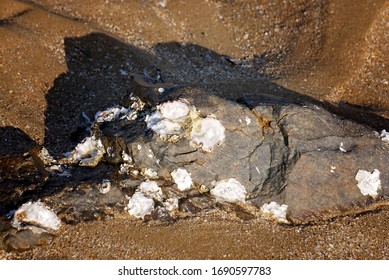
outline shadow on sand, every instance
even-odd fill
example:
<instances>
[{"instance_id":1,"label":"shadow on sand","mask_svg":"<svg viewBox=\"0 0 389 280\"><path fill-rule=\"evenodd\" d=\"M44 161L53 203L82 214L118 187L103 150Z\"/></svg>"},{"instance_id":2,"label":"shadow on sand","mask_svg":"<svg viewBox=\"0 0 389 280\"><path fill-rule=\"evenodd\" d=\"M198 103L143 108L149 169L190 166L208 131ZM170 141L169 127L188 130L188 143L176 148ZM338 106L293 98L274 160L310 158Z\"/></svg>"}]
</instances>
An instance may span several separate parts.
<instances>
[{"instance_id":1,"label":"shadow on sand","mask_svg":"<svg viewBox=\"0 0 389 280\"><path fill-rule=\"evenodd\" d=\"M91 118L98 111L119 104L125 104L134 86L131 81L131 75L142 73L146 69L152 72L153 67L158 67L164 75L166 81L176 84L198 88L227 99L235 101L245 95L262 95L264 103L268 101L277 102L277 98L295 103L312 103L320 105L332 112L353 120L359 123L368 125L375 129L382 129L389 126L389 121L369 111L365 108L355 107L345 104L338 104L322 103L312 98L284 88L270 81L271 77L267 77L254 70L262 67L255 61L245 63L246 67L235 63L229 58L197 45L182 45L176 42L158 44L148 53L136 47L124 43L110 36L100 33L93 33L83 37L65 39L65 48L68 71L58 77L47 94L46 129L44 146L54 153L61 153L71 150L84 136L82 128L83 112Z\"/></svg>"}]
</instances>

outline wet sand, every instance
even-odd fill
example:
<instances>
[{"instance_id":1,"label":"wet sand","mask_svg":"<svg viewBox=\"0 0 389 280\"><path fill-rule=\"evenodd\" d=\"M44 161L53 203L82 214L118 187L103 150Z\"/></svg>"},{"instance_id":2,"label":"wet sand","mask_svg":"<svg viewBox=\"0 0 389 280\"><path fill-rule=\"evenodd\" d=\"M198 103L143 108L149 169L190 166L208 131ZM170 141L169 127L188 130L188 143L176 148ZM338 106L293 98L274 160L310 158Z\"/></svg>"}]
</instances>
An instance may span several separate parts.
<instances>
[{"instance_id":1,"label":"wet sand","mask_svg":"<svg viewBox=\"0 0 389 280\"><path fill-rule=\"evenodd\" d=\"M101 91L102 84L93 80L104 74L105 64L96 65L95 76L82 78L75 83L66 83L70 72L89 64L85 61L70 63L68 50L83 52L83 46L74 41L94 33L105 34L113 43L109 47L112 51L107 59L115 69L140 70L145 57L155 56L155 44L175 42L200 46L217 54L255 62L246 66L262 75L266 80L307 97L336 105L355 106L345 114L371 123L372 127L388 130L389 104L388 92L389 42L388 34L389 2L382 0L354 1L291 1L285 4L281 1L262 1L260 5L253 1L233 1L228 4L221 1L157 1L112 1L107 4L102 1L54 1L44 0L30 1L2 0L0 6L0 129L13 127L16 139L21 132L37 144L65 150L72 145L56 136L69 135L77 128L81 118L78 109L81 103L88 112L95 112L117 103L122 97L122 90L129 82L104 77L105 89ZM231 214L211 212L196 218L183 220L167 225L132 220L126 213L116 213L115 219L63 226L52 244L19 254L0 251L0 258L13 259L389 259L388 208L372 213L343 217L301 227L286 227L265 220L243 221ZM197 82L191 71L177 73L173 63L164 65L169 77L190 83ZM51 110L61 93L67 104L66 113ZM238 89L246 90L248 84L242 80L228 80ZM77 96L81 83L88 87L88 94ZM126 63L129 51L133 54L131 63L139 64L139 69ZM218 81L222 89L229 86L220 74ZM254 82L249 90L266 90ZM3 153L18 143L0 148ZM53 96L51 90L55 87L62 89ZM215 76L202 83L215 83ZM7 131L7 137L13 138L12 132Z\"/></svg>"},{"instance_id":2,"label":"wet sand","mask_svg":"<svg viewBox=\"0 0 389 280\"><path fill-rule=\"evenodd\" d=\"M154 222L147 223L131 220L128 215L122 215L110 221L98 221L71 226L67 225L61 229L58 236L51 245L38 248L19 254L14 253L3 255L3 257L13 259L169 259L299 259L303 260L312 259L371 259L387 259L389 250L388 225L389 211L385 210L378 213L371 213L355 216L344 217L314 225L289 227L276 224L272 221L257 220L248 222L244 222L228 214L218 212L210 213L192 219L182 220L170 225L158 224Z\"/></svg>"}]
</instances>

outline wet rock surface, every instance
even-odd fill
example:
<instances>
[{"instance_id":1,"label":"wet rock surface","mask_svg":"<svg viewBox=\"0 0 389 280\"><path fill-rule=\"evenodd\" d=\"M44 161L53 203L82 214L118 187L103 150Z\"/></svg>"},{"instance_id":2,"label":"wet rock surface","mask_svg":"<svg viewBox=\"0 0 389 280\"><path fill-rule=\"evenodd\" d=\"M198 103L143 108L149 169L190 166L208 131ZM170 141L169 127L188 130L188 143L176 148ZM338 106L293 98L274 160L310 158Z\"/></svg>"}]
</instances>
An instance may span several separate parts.
<instances>
[{"instance_id":1,"label":"wet rock surface","mask_svg":"<svg viewBox=\"0 0 389 280\"><path fill-rule=\"evenodd\" d=\"M225 139L208 152L190 142L190 135L174 141L162 137L147 127L146 118L155 111L155 107L139 105L140 100L135 97L132 102L135 106L136 118L111 118L93 123L90 134L97 139L101 139L102 151L93 166L86 167L71 157L56 160L48 154L40 163L42 169L44 160L48 171L54 166L59 166L42 185L43 187L31 192L29 196L21 194L16 202L31 199L43 199L65 223L113 218L115 211L123 211L128 201L143 181L155 180L162 189L162 199L155 199L155 208L144 220L155 219L165 222L171 222L178 218L217 208L222 209L231 209L208 193L217 181L233 179L244 186L248 203L260 208L264 203L274 202L287 205L287 218L290 223L305 223L331 215L333 216L365 207L388 197L389 176L386 165L389 159L389 147L371 129L335 115L316 105L308 102L297 102L284 98L272 98L265 94L247 95L235 101L227 100L190 87L181 87L174 90L179 92L180 99L191 105L201 119L211 115L222 123L225 128ZM371 172L376 169L380 171L381 188L377 197L364 196L358 188L355 176L360 169ZM180 168L188 172L193 182L190 191L180 191L172 178L172 172ZM248 209L236 211L244 220L259 215L247 205ZM177 198L177 210L171 211L164 203ZM29 185L34 185L34 176ZM9 209L14 205L5 205Z\"/></svg>"},{"instance_id":2,"label":"wet rock surface","mask_svg":"<svg viewBox=\"0 0 389 280\"><path fill-rule=\"evenodd\" d=\"M12 251L21 252L32 249L37 246L42 246L47 245L51 243L54 237L55 236L47 232L31 229L23 229L16 231L15 229L11 229L6 235L3 239L3 248L7 251Z\"/></svg>"},{"instance_id":3,"label":"wet rock surface","mask_svg":"<svg viewBox=\"0 0 389 280\"><path fill-rule=\"evenodd\" d=\"M43 186L49 177L49 173L45 168L44 164L37 154L42 147L33 141L22 131L18 129L10 127L0 129L0 215L4 214L11 210L31 193Z\"/></svg>"},{"instance_id":4,"label":"wet rock surface","mask_svg":"<svg viewBox=\"0 0 389 280\"><path fill-rule=\"evenodd\" d=\"M207 192L215 186L215 182L233 178L245 187L248 201L259 208L265 203L273 201L288 206L288 221L294 223L305 223L330 214L335 215L368 205L388 196L388 175L386 165L389 155L388 146L369 128L339 117L314 104L306 103L297 103L287 99L272 99L265 95L246 96L234 102L210 95L203 91L187 87L180 87L180 99L195 107L201 118L211 114L225 126L225 140L208 152L191 144L189 139L184 137L170 142L146 127L145 118L156 109L151 107L141 107L135 119L111 119L93 124L91 133L102 140L105 152L98 166L85 167L67 163L69 176L60 176L54 173L36 197L43 197L65 222L69 223L113 217L114 211L125 209L127 200L144 180L156 180L163 190L164 199L178 198L178 211L172 213L163 208L163 204L157 205L149 218L167 221L221 206ZM382 186L377 197L364 196L357 187L355 175L360 169L373 171L378 168ZM179 168L186 170L193 181L193 191L179 191L170 173ZM130 158L129 168L123 171L124 153ZM109 182L109 188L103 189L104 182Z\"/></svg>"},{"instance_id":5,"label":"wet rock surface","mask_svg":"<svg viewBox=\"0 0 389 280\"><path fill-rule=\"evenodd\" d=\"M191 175L195 186L205 185L211 188L214 181L234 178L245 186L250 202L260 207L264 202L275 201L287 204L289 208L288 213L290 220L296 222L307 222L313 219L324 216L326 212L340 213L356 206L362 207L376 200L364 196L357 187L355 176L359 169L374 170L381 170L380 178L383 186L378 199L388 197L388 180L387 163L389 159L389 147L369 128L337 116L316 105L307 103L299 104L285 100L262 98L260 94L241 99L240 103L228 101L188 88L180 95L204 114L213 114L222 122L226 129L226 140L211 152L207 153L190 145L188 140L184 138L175 143L162 140L158 134L149 131L141 126L136 132L130 128L127 132L121 128L116 131L110 129L106 135L107 127L118 127L114 124L106 124L102 130L103 136L110 138L112 142L119 142L133 158L135 165L140 168L152 168L161 179L169 180L169 173L178 168L185 168ZM141 137L134 140L131 136L134 132Z\"/></svg>"}]
</instances>

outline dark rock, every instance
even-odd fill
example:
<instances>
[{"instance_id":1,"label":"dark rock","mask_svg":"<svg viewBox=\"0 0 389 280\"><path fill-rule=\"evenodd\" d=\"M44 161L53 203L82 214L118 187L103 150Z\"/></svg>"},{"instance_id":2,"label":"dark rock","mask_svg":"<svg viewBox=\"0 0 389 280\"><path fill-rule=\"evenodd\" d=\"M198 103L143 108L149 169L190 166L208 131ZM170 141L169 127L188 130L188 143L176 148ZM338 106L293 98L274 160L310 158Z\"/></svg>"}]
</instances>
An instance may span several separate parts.
<instances>
[{"instance_id":1,"label":"dark rock","mask_svg":"<svg viewBox=\"0 0 389 280\"><path fill-rule=\"evenodd\" d=\"M14 229L10 230L7 235L3 239L3 248L8 252L12 251L21 252L32 249L35 247L49 244L53 241L54 235L47 232L41 229L27 228L19 230Z\"/></svg>"},{"instance_id":2,"label":"dark rock","mask_svg":"<svg viewBox=\"0 0 389 280\"><path fill-rule=\"evenodd\" d=\"M217 207L216 203L215 198L211 197L212 196L202 194L198 194L193 196L193 195L188 197L187 201L191 203L192 205L198 209L203 210L207 210L214 209Z\"/></svg>"},{"instance_id":3,"label":"dark rock","mask_svg":"<svg viewBox=\"0 0 389 280\"><path fill-rule=\"evenodd\" d=\"M288 205L289 219L295 223L303 223L317 219L335 215L338 213L346 212L362 208L382 198L388 197L389 191L389 174L388 170L385 166L389 159L387 147L383 146L379 149L372 141L358 141L358 146L352 151L345 153L337 151L311 152L303 154L299 159L288 177L288 185L285 190L285 198L284 203ZM355 176L359 169L370 171L376 169L380 169L380 177L382 190L378 192L378 198L374 199L369 196L364 196L357 187L357 183Z\"/></svg>"},{"instance_id":4,"label":"dark rock","mask_svg":"<svg viewBox=\"0 0 389 280\"><path fill-rule=\"evenodd\" d=\"M3 184L20 185L41 184L45 182L48 177L48 173L45 169L43 162L38 157L36 152L39 151L39 146L38 146L30 150L22 152L11 152L6 155L0 156L0 183Z\"/></svg>"},{"instance_id":5,"label":"dark rock","mask_svg":"<svg viewBox=\"0 0 389 280\"><path fill-rule=\"evenodd\" d=\"M16 206L23 203L29 198L31 194L35 192L45 185L49 177L49 173L45 168L44 164L38 155L41 147L20 129L12 127L1 127L0 130L0 215L6 214L10 211L15 209Z\"/></svg>"},{"instance_id":6,"label":"dark rock","mask_svg":"<svg viewBox=\"0 0 389 280\"><path fill-rule=\"evenodd\" d=\"M177 218L195 215L199 212L219 208L229 212L234 211L241 220L250 220L257 216L243 208L226 206L208 193L216 181L234 178L246 187L248 201L258 207L272 201L288 205L288 220L293 223L305 223L320 218L345 213L368 206L381 199L387 199L389 192L389 172L387 166L389 159L389 147L367 127L339 117L314 104L295 102L286 98L272 97L267 94L244 97L237 102L224 99L198 89L180 88L180 96L198 109L202 118L212 114L225 126L225 141L210 152L206 152L190 144L189 133L176 141L171 142L164 140L157 134L146 128L145 116L152 113L153 108L146 108L138 113L138 118L134 120L121 119L95 124L92 129L93 134L102 140L106 153L102 163L94 167L81 167L74 165L70 169L71 177L52 176L46 181L46 172L32 154L20 162L30 166L25 170L37 170L37 181L30 180L29 186L42 185L39 180L44 179L45 187L32 193L43 196L46 203L53 208L64 222L71 223L112 217L115 210L123 211L128 202L127 196L131 196L142 182L148 179L146 168L157 172L158 185L162 188L164 199L173 198L179 201L178 209L168 214L161 201L155 200L157 207L145 220L154 219L164 222L172 222ZM361 169L371 172L375 169L379 169L382 188L377 197L364 196L359 189L354 175ZM171 172L179 168L184 168L191 174L194 189L180 192L172 179ZM131 157L130 171L136 171L140 174L118 172L123 161L123 152ZM102 182L109 182L110 190L101 188Z\"/></svg>"},{"instance_id":7,"label":"dark rock","mask_svg":"<svg viewBox=\"0 0 389 280\"><path fill-rule=\"evenodd\" d=\"M106 124L102 130L103 137L114 138L121 150L118 154L125 150L132 155L135 164L139 169L150 168L158 172L159 179L171 181L170 173L177 168L184 168L190 173L195 185L211 187L214 181L234 178L244 185L248 193L248 199L259 208L263 203L274 201L288 205L289 220L297 223L320 217L326 212L340 213L355 206L361 207L374 202L374 199L363 196L357 186L355 175L360 168L371 171L377 169L381 171L382 190L379 196L385 198L388 194L388 177L389 147L373 134L369 128L339 117L314 104L304 103L298 104L287 99L258 94L246 100L242 98L238 103L210 95L205 92L184 87L182 97L197 108L203 117L212 114L225 126L226 140L211 152L206 152L192 146L185 137L174 143L160 139L158 134L148 132L144 126L137 125L135 129L125 131L116 124ZM186 198L181 200L180 211L192 213L214 207L212 203L202 207L196 204L196 199ZM330 166L335 166L337 170L332 170ZM245 218L250 219L248 215L242 214ZM109 135L105 132L109 127ZM131 137L135 133L137 137Z\"/></svg>"},{"instance_id":8,"label":"dark rock","mask_svg":"<svg viewBox=\"0 0 389 280\"><path fill-rule=\"evenodd\" d=\"M111 187L109 191L105 193L101 193L99 189L100 183L87 182L67 191L65 190L55 195L46 198L46 202L53 206L57 209L56 213L62 221L72 224L82 221L103 220L112 215L113 215L114 210L118 210L122 211L127 203L124 193L120 190L120 186L115 183L111 184Z\"/></svg>"},{"instance_id":9,"label":"dark rock","mask_svg":"<svg viewBox=\"0 0 389 280\"><path fill-rule=\"evenodd\" d=\"M148 219L149 218L153 220L158 220L159 222L166 223L170 223L174 222L174 219L164 207L157 206L151 214L152 215L148 215Z\"/></svg>"},{"instance_id":10,"label":"dark rock","mask_svg":"<svg viewBox=\"0 0 389 280\"><path fill-rule=\"evenodd\" d=\"M258 217L252 213L247 209L238 204L235 204L225 203L220 205L220 209L221 209L228 213L232 213L236 215L237 217L243 221L249 221L254 219Z\"/></svg>"},{"instance_id":11,"label":"dark rock","mask_svg":"<svg viewBox=\"0 0 389 280\"><path fill-rule=\"evenodd\" d=\"M180 203L179 210L184 213L195 214L199 213L201 210L201 209L195 206L191 201L187 200L184 200Z\"/></svg>"}]
</instances>

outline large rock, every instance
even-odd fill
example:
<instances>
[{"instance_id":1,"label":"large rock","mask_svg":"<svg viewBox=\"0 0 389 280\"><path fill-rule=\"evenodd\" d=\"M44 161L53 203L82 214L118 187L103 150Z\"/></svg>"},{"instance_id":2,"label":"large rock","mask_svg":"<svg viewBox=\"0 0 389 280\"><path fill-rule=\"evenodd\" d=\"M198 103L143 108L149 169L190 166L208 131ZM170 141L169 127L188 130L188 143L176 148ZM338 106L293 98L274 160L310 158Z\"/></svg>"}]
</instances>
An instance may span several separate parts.
<instances>
[{"instance_id":1,"label":"large rock","mask_svg":"<svg viewBox=\"0 0 389 280\"><path fill-rule=\"evenodd\" d=\"M289 99L271 98L267 95L258 94L244 97L236 102L217 97L196 89L182 88L179 95L199 110L202 118L212 114L225 126L225 141L209 153L192 145L186 136L175 142L164 141L157 133L147 129L143 118L152 111L147 111L136 120L131 122L121 120L103 124L96 128L96 133L101 134L104 143L109 143L117 156L125 152L132 156L134 165L141 170L151 169L157 172L160 180L172 181L170 173L178 168L184 168L189 172L196 187L205 186L211 189L216 181L234 178L246 187L249 201L258 207L270 201L288 205L288 220L297 223L306 222L329 213L340 213L359 207L363 207L387 196L389 191L389 177L387 165L389 161L389 147L367 127L339 117L314 104L298 104ZM359 169L371 172L376 169L380 171L381 188L375 198L363 195L357 186L356 175Z\"/></svg>"},{"instance_id":2,"label":"large rock","mask_svg":"<svg viewBox=\"0 0 389 280\"><path fill-rule=\"evenodd\" d=\"M92 142L79 148L77 158L72 152L68 158L54 160L48 155L40 160L36 155L30 171L39 170L42 182L31 181L29 185L35 187L27 195L19 194L16 205L30 200L43 199L63 221L70 223L94 219L110 218L116 210L125 208L129 198L144 180L156 180L163 193L163 200L155 199L155 211L145 217L169 222L175 219L217 207L224 209L237 209L220 203L219 199L210 195L217 182L234 179L245 188L247 201L259 209L266 203L275 202L284 206L279 209L287 209L286 218L290 223L305 223L320 218L347 213L360 212L383 199L387 199L389 190L389 177L387 165L389 161L389 146L369 128L334 115L316 104L305 103L266 94L245 95L237 100L219 97L203 90L186 87L171 89L173 99L185 100L195 113L192 121L187 121L179 138L163 138L157 133L147 127L146 118L156 110L154 103L160 101L156 98L146 106L140 106L139 100L133 98L135 106L130 110L132 118L121 115L94 123L91 132L96 140L101 140L99 159L90 166L77 166L78 157L93 157L94 148L87 146L99 141ZM193 123L207 117L219 120L224 127L224 141L208 151L192 143L191 134ZM180 190L171 173L178 169L184 169L190 173L193 184L191 190ZM363 184L381 186L370 194L361 192L356 176L361 169L368 181ZM249 207L236 212L253 217L259 213ZM167 209L173 205L165 206L175 200L178 205L171 213ZM272 203L267 209L273 209L276 204ZM35 189L36 185L45 187ZM162 97L167 100L169 95ZM143 99L151 98L145 95Z\"/></svg>"}]
</instances>

